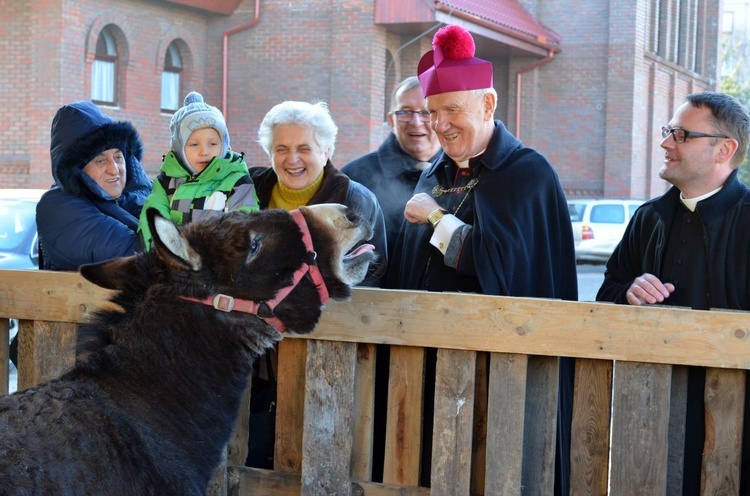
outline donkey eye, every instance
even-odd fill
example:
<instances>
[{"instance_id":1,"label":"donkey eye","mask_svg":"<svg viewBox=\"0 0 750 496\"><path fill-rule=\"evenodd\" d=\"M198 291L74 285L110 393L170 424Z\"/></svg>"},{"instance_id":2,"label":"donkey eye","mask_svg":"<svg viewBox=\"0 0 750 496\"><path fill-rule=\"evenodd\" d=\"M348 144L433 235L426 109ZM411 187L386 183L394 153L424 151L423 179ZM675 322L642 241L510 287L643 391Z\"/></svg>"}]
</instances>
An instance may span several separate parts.
<instances>
[{"instance_id":1,"label":"donkey eye","mask_svg":"<svg viewBox=\"0 0 750 496\"><path fill-rule=\"evenodd\" d=\"M261 242L261 238L259 237L253 237L250 242L249 251L248 255L255 255L258 251L260 248Z\"/></svg>"}]
</instances>

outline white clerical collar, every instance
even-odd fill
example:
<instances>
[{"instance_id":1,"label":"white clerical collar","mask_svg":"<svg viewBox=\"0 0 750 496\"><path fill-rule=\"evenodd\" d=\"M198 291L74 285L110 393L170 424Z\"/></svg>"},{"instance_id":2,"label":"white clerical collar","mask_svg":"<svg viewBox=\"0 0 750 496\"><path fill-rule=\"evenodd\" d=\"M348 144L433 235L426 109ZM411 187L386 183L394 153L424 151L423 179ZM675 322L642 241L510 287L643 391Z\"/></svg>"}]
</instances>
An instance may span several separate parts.
<instances>
[{"instance_id":1,"label":"white clerical collar","mask_svg":"<svg viewBox=\"0 0 750 496\"><path fill-rule=\"evenodd\" d=\"M481 155L486 151L486 148L481 151L475 155L466 160L462 161L456 161L457 166L460 168L465 168L469 167L469 163L471 159Z\"/></svg>"},{"instance_id":2,"label":"white clerical collar","mask_svg":"<svg viewBox=\"0 0 750 496\"><path fill-rule=\"evenodd\" d=\"M689 199L684 198L683 194L680 192L680 199L683 204L692 212L694 212L697 206L697 203L712 196L720 191L723 187L720 187L712 191L701 196Z\"/></svg>"}]
</instances>

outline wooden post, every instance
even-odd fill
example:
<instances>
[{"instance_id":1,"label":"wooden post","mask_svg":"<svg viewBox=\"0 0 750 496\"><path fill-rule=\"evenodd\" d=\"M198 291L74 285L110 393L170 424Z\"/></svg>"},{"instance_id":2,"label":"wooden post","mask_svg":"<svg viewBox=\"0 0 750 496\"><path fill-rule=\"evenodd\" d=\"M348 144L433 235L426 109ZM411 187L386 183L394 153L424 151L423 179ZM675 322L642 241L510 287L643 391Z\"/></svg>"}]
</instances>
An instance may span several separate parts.
<instances>
[{"instance_id":1,"label":"wooden post","mask_svg":"<svg viewBox=\"0 0 750 496\"><path fill-rule=\"evenodd\" d=\"M424 389L425 349L418 347L392 346L390 352L387 419L383 483L411 486L418 486L420 475L420 460L422 444L422 424Z\"/></svg>"},{"instance_id":2,"label":"wooden post","mask_svg":"<svg viewBox=\"0 0 750 496\"><path fill-rule=\"evenodd\" d=\"M76 324L67 323L20 320L18 332L18 391L22 390L42 382L58 377L74 365L75 361L75 349L77 330Z\"/></svg>"},{"instance_id":3,"label":"wooden post","mask_svg":"<svg viewBox=\"0 0 750 496\"><path fill-rule=\"evenodd\" d=\"M746 372L742 370L726 370L709 367L706 371L705 392L706 430L704 448L702 478L703 494L740 494L740 466L745 396L745 382Z\"/></svg>"},{"instance_id":4,"label":"wooden post","mask_svg":"<svg viewBox=\"0 0 750 496\"><path fill-rule=\"evenodd\" d=\"M278 344L277 386L277 410L275 434L274 470L295 473L300 473L302 465L302 447L304 416L305 367L307 348L307 342L303 339L285 339Z\"/></svg>"},{"instance_id":5,"label":"wooden post","mask_svg":"<svg viewBox=\"0 0 750 496\"><path fill-rule=\"evenodd\" d=\"M437 356L431 481L431 494L438 496L452 496L469 495L471 471L474 399L475 383L476 352L444 349L440 349Z\"/></svg>"},{"instance_id":6,"label":"wooden post","mask_svg":"<svg viewBox=\"0 0 750 496\"><path fill-rule=\"evenodd\" d=\"M611 456L611 494L646 494L657 496L666 494L669 409L671 376L671 366L617 361L614 368L614 379Z\"/></svg>"},{"instance_id":7,"label":"wooden post","mask_svg":"<svg viewBox=\"0 0 750 496\"><path fill-rule=\"evenodd\" d=\"M528 356L524 355L493 353L490 358L490 375L487 422L488 426L487 439L487 461L484 494L522 495L522 458L520 454L524 452L523 440L527 382Z\"/></svg>"},{"instance_id":8,"label":"wooden post","mask_svg":"<svg viewBox=\"0 0 750 496\"><path fill-rule=\"evenodd\" d=\"M358 349L355 382L355 412L353 422L355 443L353 449L351 474L353 478L369 481L371 477L373 462L373 442L375 398L376 344L359 344Z\"/></svg>"},{"instance_id":9,"label":"wooden post","mask_svg":"<svg viewBox=\"0 0 750 496\"><path fill-rule=\"evenodd\" d=\"M350 476L353 441L354 388L357 357L357 343L333 342L310 340L308 344L305 393L303 448L301 486L301 495L334 494L344 496L351 494L351 481Z\"/></svg>"},{"instance_id":10,"label":"wooden post","mask_svg":"<svg viewBox=\"0 0 750 496\"><path fill-rule=\"evenodd\" d=\"M9 318L0 318L0 395L7 395L9 392L9 323Z\"/></svg>"},{"instance_id":11,"label":"wooden post","mask_svg":"<svg viewBox=\"0 0 750 496\"><path fill-rule=\"evenodd\" d=\"M571 432L571 494L580 495L607 495L609 454L611 399L613 362L600 360L576 359L573 422Z\"/></svg>"},{"instance_id":12,"label":"wooden post","mask_svg":"<svg viewBox=\"0 0 750 496\"><path fill-rule=\"evenodd\" d=\"M523 469L523 482L524 492L529 494L552 495L554 491L555 457L557 424L558 374L559 357L531 356L528 360L524 432Z\"/></svg>"}]
</instances>

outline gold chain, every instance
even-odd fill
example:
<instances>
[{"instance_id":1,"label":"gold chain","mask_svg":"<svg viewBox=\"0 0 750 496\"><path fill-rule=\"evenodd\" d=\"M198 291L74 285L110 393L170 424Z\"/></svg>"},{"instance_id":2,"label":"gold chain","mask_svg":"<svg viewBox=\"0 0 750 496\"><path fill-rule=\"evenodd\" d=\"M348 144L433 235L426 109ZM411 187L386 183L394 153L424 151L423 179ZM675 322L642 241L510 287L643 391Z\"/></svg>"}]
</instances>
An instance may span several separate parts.
<instances>
[{"instance_id":1,"label":"gold chain","mask_svg":"<svg viewBox=\"0 0 750 496\"><path fill-rule=\"evenodd\" d=\"M442 194L463 192L464 191L471 191L478 183L478 178L473 178L464 186L459 187L447 188L446 189L442 188L438 185L435 186L432 191L432 196L436 198L442 195Z\"/></svg>"}]
</instances>

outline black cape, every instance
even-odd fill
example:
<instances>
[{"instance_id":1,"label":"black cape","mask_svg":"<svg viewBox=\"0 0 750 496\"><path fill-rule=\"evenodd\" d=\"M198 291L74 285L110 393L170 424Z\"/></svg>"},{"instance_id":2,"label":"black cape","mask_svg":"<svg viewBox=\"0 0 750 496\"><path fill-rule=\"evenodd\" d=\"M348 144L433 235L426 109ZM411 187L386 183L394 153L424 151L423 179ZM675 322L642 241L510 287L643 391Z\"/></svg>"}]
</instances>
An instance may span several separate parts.
<instances>
[{"instance_id":1,"label":"black cape","mask_svg":"<svg viewBox=\"0 0 750 496\"><path fill-rule=\"evenodd\" d=\"M452 271L455 277L477 277L483 294L495 295L554 298L575 301L577 297L577 276L572 229L566 199L557 174L544 156L524 145L508 132L502 122L496 120L494 133L484 154L472 165L477 168L478 182L470 199L473 203L471 218L463 220L473 228L461 251L471 250L470 256L461 256L466 263ZM428 242L434 230L429 225L404 222L391 260L388 287L400 289L425 289L423 278L428 261L443 263L442 254ZM455 167L453 161L443 153L434 164L423 172L414 193L425 192L429 194L436 185L446 188L453 186L447 182L453 174L445 172ZM439 204L447 195L436 198Z\"/></svg>"}]
</instances>

